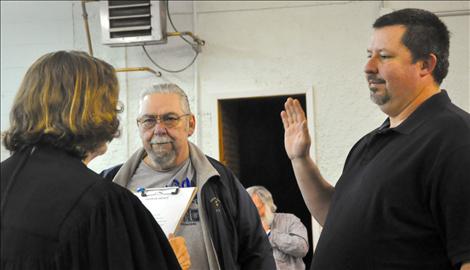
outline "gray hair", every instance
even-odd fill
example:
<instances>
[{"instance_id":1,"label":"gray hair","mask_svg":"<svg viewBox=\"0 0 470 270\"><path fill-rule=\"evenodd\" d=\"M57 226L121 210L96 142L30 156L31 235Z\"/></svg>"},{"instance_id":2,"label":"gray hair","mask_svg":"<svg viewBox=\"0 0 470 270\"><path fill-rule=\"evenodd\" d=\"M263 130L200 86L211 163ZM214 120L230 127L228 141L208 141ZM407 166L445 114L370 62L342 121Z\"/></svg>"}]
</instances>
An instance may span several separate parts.
<instances>
[{"instance_id":1,"label":"gray hair","mask_svg":"<svg viewBox=\"0 0 470 270\"><path fill-rule=\"evenodd\" d=\"M264 205L270 209L272 213L276 212L277 207L274 203L272 196L272 195L265 187L261 186L252 186L246 189L249 195L252 196L256 194L260 200L264 203Z\"/></svg>"},{"instance_id":2,"label":"gray hair","mask_svg":"<svg viewBox=\"0 0 470 270\"><path fill-rule=\"evenodd\" d=\"M191 113L190 107L187 95L186 94L178 85L170 83L167 83L163 84L159 84L153 85L150 87L144 89L141 93L140 97L140 101L142 101L143 100L145 96L157 93L162 94L176 94L180 97L180 101L181 107L184 113Z\"/></svg>"}]
</instances>

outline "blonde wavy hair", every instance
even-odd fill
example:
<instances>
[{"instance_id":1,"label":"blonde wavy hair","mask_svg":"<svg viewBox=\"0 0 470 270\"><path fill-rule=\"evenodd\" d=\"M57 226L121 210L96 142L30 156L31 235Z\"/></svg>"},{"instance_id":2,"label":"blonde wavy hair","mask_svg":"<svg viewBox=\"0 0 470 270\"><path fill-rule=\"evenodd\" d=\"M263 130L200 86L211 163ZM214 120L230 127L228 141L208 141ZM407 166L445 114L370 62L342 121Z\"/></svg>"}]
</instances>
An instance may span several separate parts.
<instances>
[{"instance_id":1,"label":"blonde wavy hair","mask_svg":"<svg viewBox=\"0 0 470 270\"><path fill-rule=\"evenodd\" d=\"M57 51L43 56L36 60L26 73L17 93L10 114L10 128L2 134L3 143L8 150L14 152L28 146L47 144L66 151L81 158L119 135L119 120L117 114L123 110L118 108L118 102L119 88L115 70L111 65L102 60L93 57L84 52L76 51Z\"/></svg>"}]
</instances>

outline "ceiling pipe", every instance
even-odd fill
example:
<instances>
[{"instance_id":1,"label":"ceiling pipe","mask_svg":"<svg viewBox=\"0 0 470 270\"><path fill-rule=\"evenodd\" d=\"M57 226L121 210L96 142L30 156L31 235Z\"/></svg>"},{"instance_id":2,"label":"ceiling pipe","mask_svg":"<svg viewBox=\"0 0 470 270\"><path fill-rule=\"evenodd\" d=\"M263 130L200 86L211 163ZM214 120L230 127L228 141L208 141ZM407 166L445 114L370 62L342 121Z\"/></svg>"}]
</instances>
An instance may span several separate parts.
<instances>
[{"instance_id":1,"label":"ceiling pipe","mask_svg":"<svg viewBox=\"0 0 470 270\"><path fill-rule=\"evenodd\" d=\"M86 33L88 46L89 52L90 55L93 56L93 50L91 40L90 30L89 29L88 16L86 8L86 0L81 0L82 11L82 15L84 20L85 31Z\"/></svg>"}]
</instances>

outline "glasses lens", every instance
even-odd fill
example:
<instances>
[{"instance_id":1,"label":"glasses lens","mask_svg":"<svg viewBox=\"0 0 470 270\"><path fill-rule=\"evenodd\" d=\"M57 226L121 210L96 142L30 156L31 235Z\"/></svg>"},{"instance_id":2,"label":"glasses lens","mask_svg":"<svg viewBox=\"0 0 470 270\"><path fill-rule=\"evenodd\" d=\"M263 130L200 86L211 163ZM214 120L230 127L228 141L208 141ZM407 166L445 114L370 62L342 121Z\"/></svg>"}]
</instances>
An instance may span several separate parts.
<instances>
[{"instance_id":1,"label":"glasses lens","mask_svg":"<svg viewBox=\"0 0 470 270\"><path fill-rule=\"evenodd\" d=\"M168 127L173 127L177 125L180 119L181 118L175 115L163 115L160 119L163 124Z\"/></svg>"},{"instance_id":2,"label":"glasses lens","mask_svg":"<svg viewBox=\"0 0 470 270\"><path fill-rule=\"evenodd\" d=\"M116 110L118 113L122 113L124 110L124 105L122 101L118 101L116 106Z\"/></svg>"},{"instance_id":3,"label":"glasses lens","mask_svg":"<svg viewBox=\"0 0 470 270\"><path fill-rule=\"evenodd\" d=\"M171 128L176 127L179 123L182 117L190 115L188 114L187 114L179 116L172 114L167 114L160 116L156 115L152 116L146 116L139 118L137 122L141 125L142 128L146 129L150 129L154 127L158 122L166 127Z\"/></svg>"},{"instance_id":4,"label":"glasses lens","mask_svg":"<svg viewBox=\"0 0 470 270\"><path fill-rule=\"evenodd\" d=\"M155 126L156 122L157 122L156 118L150 117L145 117L141 118L139 122L140 122L141 126L145 129L149 129Z\"/></svg>"}]
</instances>

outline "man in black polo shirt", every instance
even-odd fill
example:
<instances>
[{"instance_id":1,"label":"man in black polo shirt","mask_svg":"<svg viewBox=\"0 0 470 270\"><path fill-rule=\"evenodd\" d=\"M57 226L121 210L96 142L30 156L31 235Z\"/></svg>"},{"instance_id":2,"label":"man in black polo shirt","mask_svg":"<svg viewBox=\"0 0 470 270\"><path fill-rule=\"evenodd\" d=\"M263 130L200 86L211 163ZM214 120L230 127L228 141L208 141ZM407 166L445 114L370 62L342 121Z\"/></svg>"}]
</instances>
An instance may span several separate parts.
<instances>
[{"instance_id":1,"label":"man in black polo shirt","mask_svg":"<svg viewBox=\"0 0 470 270\"><path fill-rule=\"evenodd\" d=\"M388 117L380 127L363 137L353 148L347 158L342 175L334 188L321 175L317 167L309 155L310 141L304 112L298 101L289 98L281 115L285 130L285 146L305 201L311 213L324 227L312 263L312 270L343 269L407 269L411 270L430 269L470 269L470 114L452 104L445 90L440 90L440 84L447 74L448 64L449 34L446 27L438 17L427 11L415 9L404 9L382 16L376 20L364 72L369 85L371 99Z\"/></svg>"}]
</instances>

